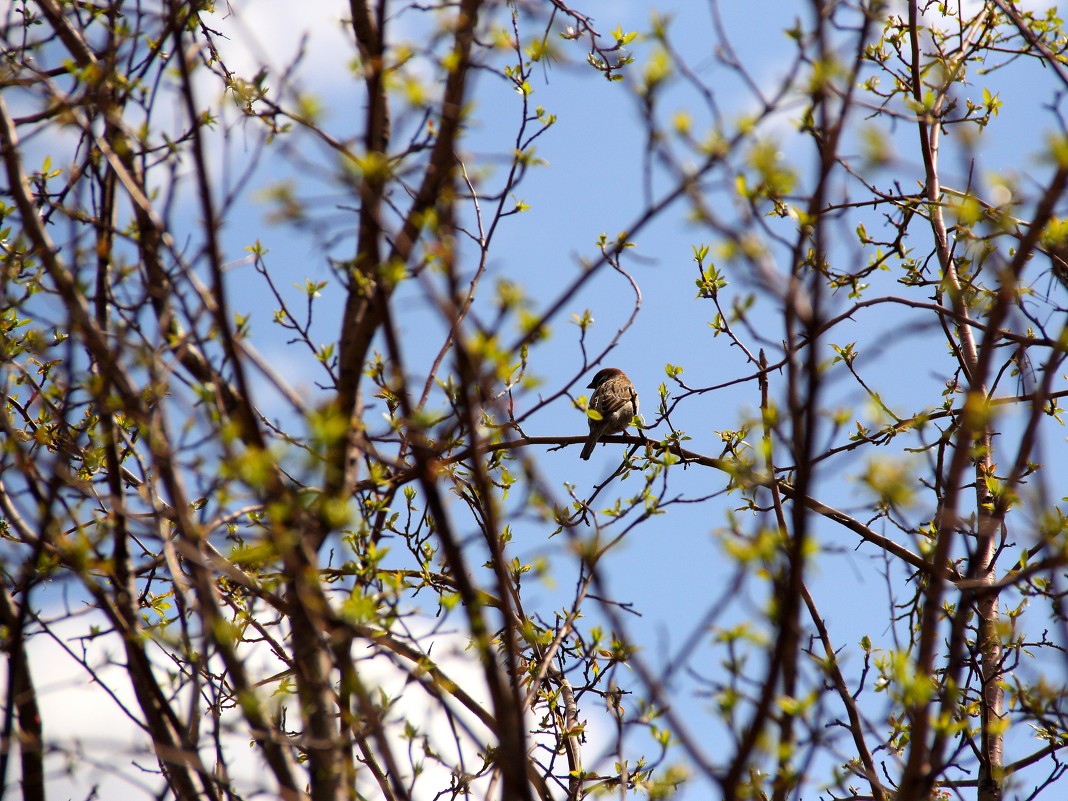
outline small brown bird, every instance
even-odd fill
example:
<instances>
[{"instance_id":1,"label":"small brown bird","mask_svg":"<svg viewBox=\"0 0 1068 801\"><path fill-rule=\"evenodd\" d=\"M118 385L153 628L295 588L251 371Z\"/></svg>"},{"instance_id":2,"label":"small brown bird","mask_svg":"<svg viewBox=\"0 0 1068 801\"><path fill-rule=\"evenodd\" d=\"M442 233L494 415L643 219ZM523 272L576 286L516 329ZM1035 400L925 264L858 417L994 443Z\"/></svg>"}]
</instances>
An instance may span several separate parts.
<instances>
[{"instance_id":1,"label":"small brown bird","mask_svg":"<svg viewBox=\"0 0 1068 801\"><path fill-rule=\"evenodd\" d=\"M589 385L594 390L587 407L600 413L600 419L588 418L590 432L579 457L588 460L601 436L622 433L628 426L632 418L638 414L639 402L637 393L630 379L619 368L604 368L597 373Z\"/></svg>"}]
</instances>

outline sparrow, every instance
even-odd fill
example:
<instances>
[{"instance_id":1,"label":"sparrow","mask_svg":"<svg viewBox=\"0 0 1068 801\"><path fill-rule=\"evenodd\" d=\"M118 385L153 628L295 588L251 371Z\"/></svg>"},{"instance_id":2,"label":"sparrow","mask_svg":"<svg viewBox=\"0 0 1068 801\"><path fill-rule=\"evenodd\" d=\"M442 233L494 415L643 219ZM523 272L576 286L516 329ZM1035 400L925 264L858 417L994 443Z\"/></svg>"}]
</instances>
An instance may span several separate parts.
<instances>
[{"instance_id":1,"label":"sparrow","mask_svg":"<svg viewBox=\"0 0 1068 801\"><path fill-rule=\"evenodd\" d=\"M628 426L632 418L638 414L639 400L634 386L628 377L619 368L604 368L597 373L588 387L594 390L588 404L588 409L600 412L600 419L588 418L589 434L580 455L583 460L588 460L601 436L622 433Z\"/></svg>"}]
</instances>

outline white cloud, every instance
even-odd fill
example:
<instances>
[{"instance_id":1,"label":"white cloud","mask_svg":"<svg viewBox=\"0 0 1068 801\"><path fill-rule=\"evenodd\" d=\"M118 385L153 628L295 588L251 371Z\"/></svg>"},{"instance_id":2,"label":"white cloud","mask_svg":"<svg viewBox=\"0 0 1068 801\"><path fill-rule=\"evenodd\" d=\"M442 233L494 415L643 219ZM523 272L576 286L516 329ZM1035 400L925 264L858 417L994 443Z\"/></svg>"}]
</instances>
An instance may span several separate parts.
<instances>
[{"instance_id":1,"label":"white cloud","mask_svg":"<svg viewBox=\"0 0 1068 801\"><path fill-rule=\"evenodd\" d=\"M326 7L310 6L305 14L291 2L280 0L233 0L225 6L219 5L212 22L227 39L218 42L228 68L243 77L250 78L266 65L271 75L278 75L289 66L305 44L305 54L299 75L304 77L315 76L318 82L344 72L345 56L356 52L350 35L346 32L340 10L346 6L339 5ZM326 8L336 9L338 13L326 13Z\"/></svg>"},{"instance_id":2,"label":"white cloud","mask_svg":"<svg viewBox=\"0 0 1068 801\"><path fill-rule=\"evenodd\" d=\"M123 800L155 794L163 785L148 736L134 720L142 717L126 671L123 645L98 611L88 611L79 615L57 618L48 626L50 634L40 630L29 639L28 654L37 692L45 740L47 789L49 797L77 799L93 796L101 801ZM481 744L489 736L485 727L457 702L449 704L463 724L454 732L439 705L411 676L412 665L379 655L360 658L371 651L367 645L357 645L353 654L362 680L377 699L380 692L394 700L389 710L390 746L406 782L411 781L410 749L425 771L416 786L415 798L430 798L449 783L450 766L462 763L472 773L482 767ZM463 635L456 633L431 633L441 622L426 618L409 618L406 626L423 642L433 639L432 655L437 666L487 710L491 709L481 670ZM273 781L263 765L237 712L231 710L223 717L223 744L230 776L239 791L250 797L257 792L274 791ZM262 643L244 646L244 657L251 674L262 680L279 672L283 665ZM201 699L198 703L202 748L200 754L208 770L215 770L215 757L209 742L210 718ZM445 764L424 758L421 738L411 744L401 736L405 722L410 722ZM261 686L261 697L268 706L277 701L275 681ZM156 668L159 677L175 667L157 649ZM171 701L182 716L189 712L189 697L180 693ZM487 786L472 787L475 796ZM94 629L108 633L89 636ZM371 780L363 770L361 782ZM6 663L0 681L6 681ZM361 788L374 795L372 786ZM464 732L466 727L479 741Z\"/></svg>"}]
</instances>

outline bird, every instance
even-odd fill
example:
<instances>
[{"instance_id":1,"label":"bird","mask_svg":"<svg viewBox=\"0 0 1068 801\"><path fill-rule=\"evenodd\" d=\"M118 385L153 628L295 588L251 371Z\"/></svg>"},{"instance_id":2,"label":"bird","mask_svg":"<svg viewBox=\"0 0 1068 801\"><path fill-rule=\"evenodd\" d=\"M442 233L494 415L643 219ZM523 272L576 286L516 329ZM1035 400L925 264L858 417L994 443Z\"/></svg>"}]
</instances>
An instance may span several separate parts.
<instances>
[{"instance_id":1,"label":"bird","mask_svg":"<svg viewBox=\"0 0 1068 801\"><path fill-rule=\"evenodd\" d=\"M600 415L599 419L588 416L589 434L580 455L583 460L589 460L595 446L602 436L623 432L638 413L639 403L638 396L633 384L623 371L617 368L611 367L599 370L588 387L594 390L588 405L588 409L597 411Z\"/></svg>"}]
</instances>

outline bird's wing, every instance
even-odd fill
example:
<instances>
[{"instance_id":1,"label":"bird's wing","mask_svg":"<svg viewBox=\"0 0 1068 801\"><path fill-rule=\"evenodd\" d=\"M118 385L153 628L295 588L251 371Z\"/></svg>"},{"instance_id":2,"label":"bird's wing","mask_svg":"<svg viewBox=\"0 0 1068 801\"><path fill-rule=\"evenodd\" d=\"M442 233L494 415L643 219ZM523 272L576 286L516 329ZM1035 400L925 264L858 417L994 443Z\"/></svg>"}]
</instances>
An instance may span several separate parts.
<instances>
[{"instance_id":1,"label":"bird's wing","mask_svg":"<svg viewBox=\"0 0 1068 801\"><path fill-rule=\"evenodd\" d=\"M601 410L605 417L615 416L619 414L625 414L628 419L637 413L637 399L636 394L630 385L607 387Z\"/></svg>"}]
</instances>

